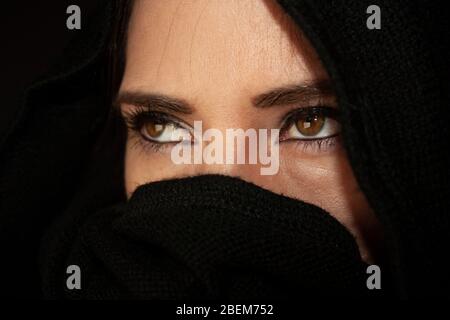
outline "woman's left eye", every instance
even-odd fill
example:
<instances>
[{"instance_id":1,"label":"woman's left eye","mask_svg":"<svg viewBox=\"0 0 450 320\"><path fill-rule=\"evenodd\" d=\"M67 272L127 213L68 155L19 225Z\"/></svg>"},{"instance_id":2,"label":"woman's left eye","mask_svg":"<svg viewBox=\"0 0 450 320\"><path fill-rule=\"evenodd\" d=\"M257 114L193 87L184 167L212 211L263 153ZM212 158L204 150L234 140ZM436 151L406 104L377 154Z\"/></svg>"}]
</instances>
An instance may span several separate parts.
<instances>
[{"instance_id":1,"label":"woman's left eye","mask_svg":"<svg viewBox=\"0 0 450 320\"><path fill-rule=\"evenodd\" d=\"M280 134L280 141L293 140L319 140L335 136L339 134L341 129L340 124L335 118L327 114L329 110L311 108L311 110L303 110L292 116L286 121L284 128Z\"/></svg>"}]
</instances>

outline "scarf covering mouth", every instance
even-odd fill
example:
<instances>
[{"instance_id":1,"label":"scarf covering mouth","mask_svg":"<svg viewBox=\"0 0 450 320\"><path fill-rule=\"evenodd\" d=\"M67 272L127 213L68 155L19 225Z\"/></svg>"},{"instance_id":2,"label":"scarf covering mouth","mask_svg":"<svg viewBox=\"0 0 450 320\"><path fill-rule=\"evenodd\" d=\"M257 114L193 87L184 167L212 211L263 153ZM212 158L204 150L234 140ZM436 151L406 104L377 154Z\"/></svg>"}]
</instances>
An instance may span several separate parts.
<instances>
[{"instance_id":1,"label":"scarf covering mouth","mask_svg":"<svg viewBox=\"0 0 450 320\"><path fill-rule=\"evenodd\" d=\"M325 211L312 205L276 194L236 178L216 175L207 175L152 183L138 187L127 202L87 215L85 219L72 217L63 221L47 235L47 242L42 253L42 266L45 295L49 298L104 299L142 298L147 299L284 299L310 295L366 295L366 265L361 261L356 244L349 232ZM81 271L81 290L68 290L66 284L68 265L78 265Z\"/></svg>"}]
</instances>

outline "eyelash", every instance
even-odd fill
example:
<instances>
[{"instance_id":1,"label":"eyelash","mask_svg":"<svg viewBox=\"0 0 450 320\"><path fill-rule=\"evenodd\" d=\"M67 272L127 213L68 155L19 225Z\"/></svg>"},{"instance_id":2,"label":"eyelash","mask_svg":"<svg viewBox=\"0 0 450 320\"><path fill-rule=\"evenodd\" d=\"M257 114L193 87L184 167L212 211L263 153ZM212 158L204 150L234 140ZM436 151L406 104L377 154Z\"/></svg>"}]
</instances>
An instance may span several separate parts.
<instances>
[{"instance_id":1,"label":"eyelash","mask_svg":"<svg viewBox=\"0 0 450 320\"><path fill-rule=\"evenodd\" d=\"M182 121L174 116L159 112L152 111L140 106L138 106L124 113L122 116L128 129L136 140L133 147L139 146L145 152L159 152L177 142L155 142L145 137L141 132L143 125L148 122L154 122L165 125L172 124L179 128L186 128L186 126L181 125ZM296 109L288 113L283 119L280 131L280 135L294 124L301 116L306 114L311 115L322 115L328 118L333 118L339 122L339 111L335 108L324 106L316 106L312 107L304 107ZM294 146L302 148L302 151L325 152L334 147L339 143L340 132L335 135L323 138L311 139L287 139L281 142L296 145Z\"/></svg>"}]
</instances>

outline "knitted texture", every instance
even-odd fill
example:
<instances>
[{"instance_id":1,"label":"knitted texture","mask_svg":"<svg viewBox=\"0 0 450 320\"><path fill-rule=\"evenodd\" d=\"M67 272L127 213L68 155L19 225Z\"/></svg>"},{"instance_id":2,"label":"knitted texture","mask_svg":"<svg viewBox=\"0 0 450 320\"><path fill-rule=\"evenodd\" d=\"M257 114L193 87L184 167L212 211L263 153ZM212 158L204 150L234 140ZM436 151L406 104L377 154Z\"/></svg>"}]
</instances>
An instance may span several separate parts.
<instances>
[{"instance_id":1,"label":"knitted texture","mask_svg":"<svg viewBox=\"0 0 450 320\"><path fill-rule=\"evenodd\" d=\"M86 214L74 224L72 211L57 224L46 242L43 265L44 283L47 297L56 298L64 297L97 299L134 298L157 299L254 299L258 298L291 299L301 296L322 295L347 295L360 297L369 293L366 287L366 266L360 259L356 243L348 231L326 212L317 207L276 194L236 178L214 175L156 182L139 187L128 202L93 214ZM83 273L82 290L67 290L65 281L67 265L77 264Z\"/></svg>"}]
</instances>

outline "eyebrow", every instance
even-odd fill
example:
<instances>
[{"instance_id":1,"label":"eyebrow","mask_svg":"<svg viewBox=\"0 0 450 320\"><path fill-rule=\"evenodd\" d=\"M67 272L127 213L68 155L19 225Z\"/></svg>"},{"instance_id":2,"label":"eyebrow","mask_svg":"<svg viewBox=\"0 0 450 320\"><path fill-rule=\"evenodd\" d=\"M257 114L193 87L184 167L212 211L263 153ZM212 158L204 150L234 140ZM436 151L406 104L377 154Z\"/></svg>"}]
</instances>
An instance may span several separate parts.
<instances>
[{"instance_id":1,"label":"eyebrow","mask_svg":"<svg viewBox=\"0 0 450 320\"><path fill-rule=\"evenodd\" d=\"M298 103L304 103L325 96L330 96L335 94L330 81L326 80L318 81L310 83L306 83L282 86L258 95L252 99L253 105L257 108L265 108L282 105L290 105Z\"/></svg>"},{"instance_id":2,"label":"eyebrow","mask_svg":"<svg viewBox=\"0 0 450 320\"><path fill-rule=\"evenodd\" d=\"M115 103L118 107L121 104L127 104L137 106L139 106L156 111L171 111L176 113L191 114L194 110L192 106L186 101L182 99L173 97L166 95L154 93L149 93L138 91L124 91L119 93Z\"/></svg>"},{"instance_id":3,"label":"eyebrow","mask_svg":"<svg viewBox=\"0 0 450 320\"><path fill-rule=\"evenodd\" d=\"M258 95L251 99L253 106L257 108L266 108L276 106L297 104L298 103L305 103L318 98L334 94L330 80L323 80L310 83L306 83L282 86ZM139 91L124 91L119 93L115 103L117 107L121 104L127 104L142 107L156 111L169 111L177 113L188 114L193 113L194 109L186 100L179 98L162 94L154 93L150 93Z\"/></svg>"}]
</instances>

